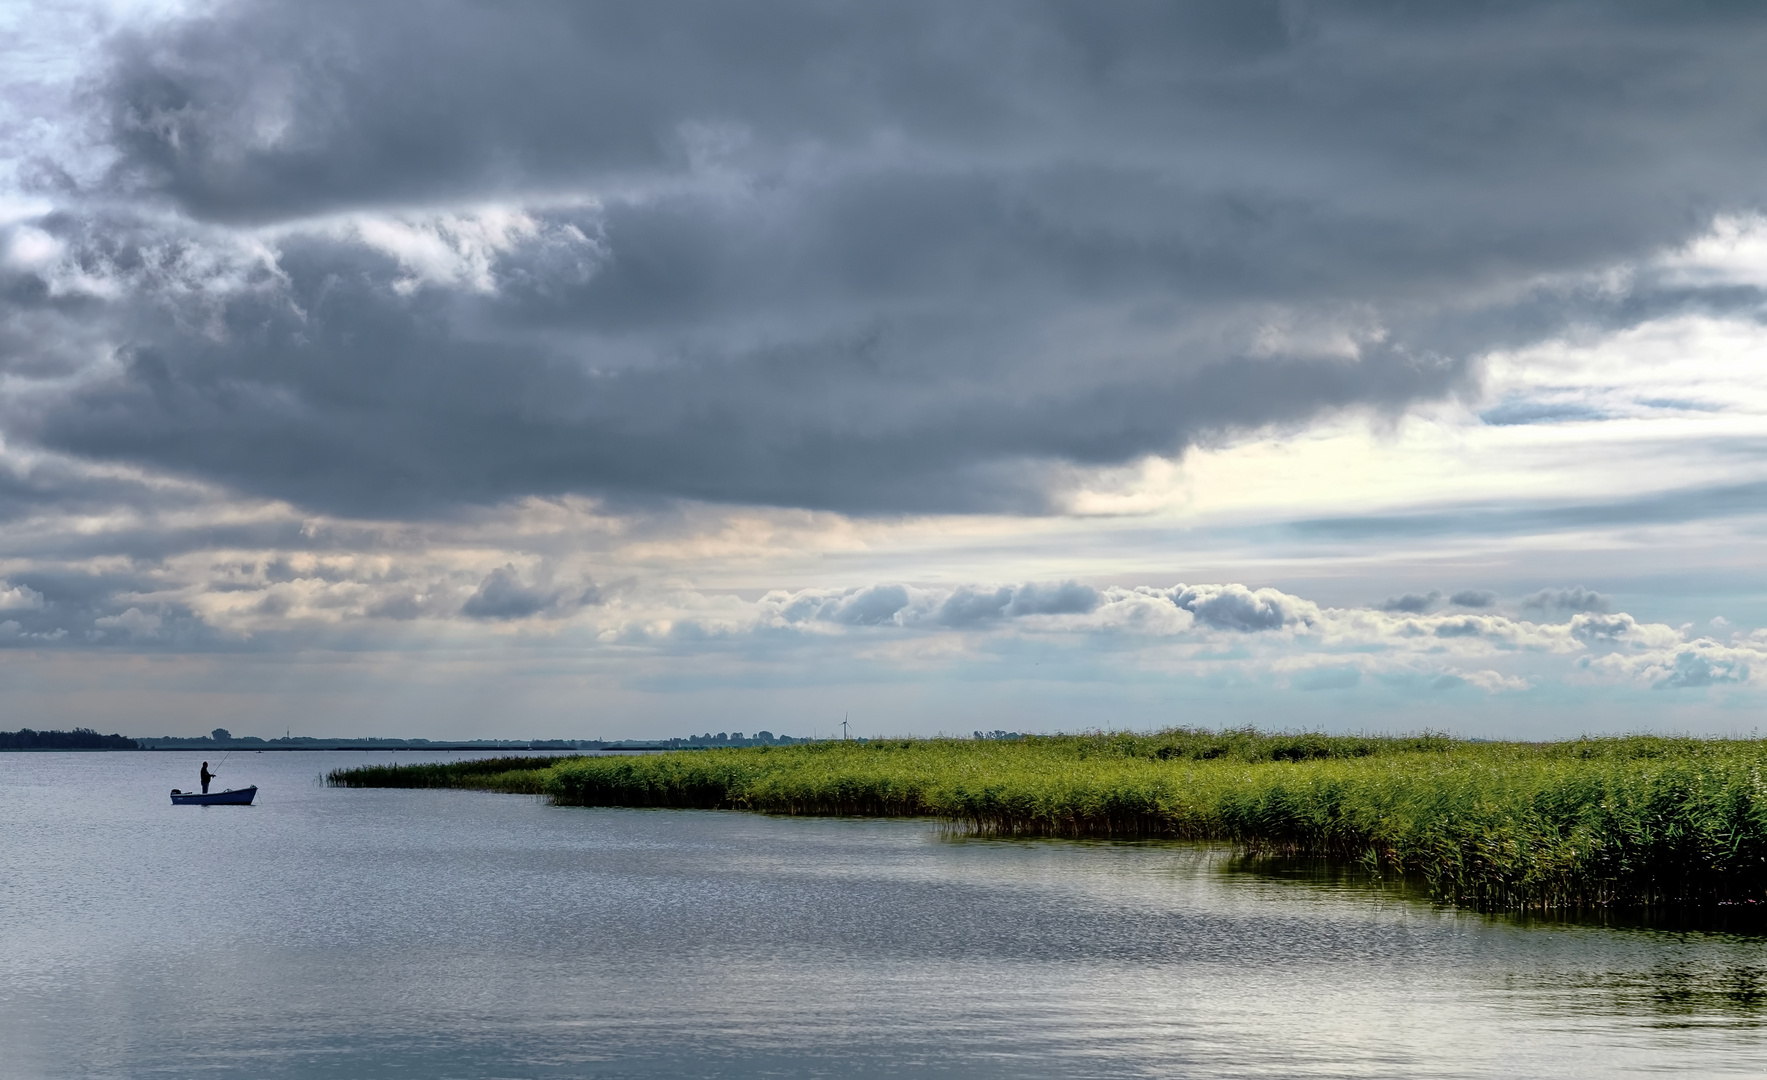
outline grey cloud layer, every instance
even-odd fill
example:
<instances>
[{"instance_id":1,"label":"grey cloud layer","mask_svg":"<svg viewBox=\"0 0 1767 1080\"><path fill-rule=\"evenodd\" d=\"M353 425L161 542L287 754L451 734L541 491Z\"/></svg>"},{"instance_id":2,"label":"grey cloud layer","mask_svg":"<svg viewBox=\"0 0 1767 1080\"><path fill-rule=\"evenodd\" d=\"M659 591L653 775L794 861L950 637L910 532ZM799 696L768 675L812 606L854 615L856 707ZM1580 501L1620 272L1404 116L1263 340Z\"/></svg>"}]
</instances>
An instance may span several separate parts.
<instances>
[{"instance_id":1,"label":"grey cloud layer","mask_svg":"<svg viewBox=\"0 0 1767 1080\"><path fill-rule=\"evenodd\" d=\"M9 232L0 357L28 388L3 402L6 434L85 458L138 463L341 514L422 517L532 494L589 493L882 511L1044 511L1060 507L1065 465L1109 466L1244 428L1303 422L1331 408L1395 409L1466 386L1480 351L1589 318L1618 324L1679 306L1756 304L1753 291L1647 287L1623 297L1541 283L1631 260L1700 231L1716 213L1762 205L1765 19L1743 9L1565 4L1487 8L1337 4L754 3L232 4L215 16L119 37L85 99L111 165L99 180L43 166L33 173L58 210Z\"/></svg>"},{"instance_id":2,"label":"grey cloud layer","mask_svg":"<svg viewBox=\"0 0 1767 1080\"><path fill-rule=\"evenodd\" d=\"M1749 683L1767 667L1767 631L1734 630L1714 622L1714 637L1605 610L1607 599L1576 586L1506 600L1476 589L1453 601L1463 610L1431 613L1441 594L1419 594L1424 603L1335 608L1278 589L1233 583L1101 587L1070 581L930 586L891 582L852 588L777 590L755 598L630 580L599 586L582 567L531 555L498 565L464 534L445 550L402 550L397 537L383 537L383 553L210 551L159 563L107 560L16 570L0 581L0 650L182 653L400 650L405 625L416 648L441 637L468 648L517 633L529 648L597 663L629 655L679 659L703 655L820 655L828 664L913 666L920 647L934 657L962 653L1006 655L1042 640L1070 658L1124 656L1173 677L1230 678L1311 691L1352 690L1367 683L1507 693L1543 686L1614 685L1682 692Z\"/></svg>"}]
</instances>

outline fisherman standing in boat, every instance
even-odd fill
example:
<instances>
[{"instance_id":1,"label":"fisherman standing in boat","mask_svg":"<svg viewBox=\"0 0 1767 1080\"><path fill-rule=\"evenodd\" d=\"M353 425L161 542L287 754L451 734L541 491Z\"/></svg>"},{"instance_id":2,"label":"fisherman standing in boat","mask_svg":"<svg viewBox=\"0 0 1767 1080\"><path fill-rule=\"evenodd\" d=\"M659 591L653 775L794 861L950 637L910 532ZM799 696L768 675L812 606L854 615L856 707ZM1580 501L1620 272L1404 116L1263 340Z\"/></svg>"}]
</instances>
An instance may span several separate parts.
<instances>
[{"instance_id":1,"label":"fisherman standing in boat","mask_svg":"<svg viewBox=\"0 0 1767 1080\"><path fill-rule=\"evenodd\" d=\"M203 795L208 793L210 783L214 775L208 768L208 761L203 761L201 767L200 778Z\"/></svg>"}]
</instances>

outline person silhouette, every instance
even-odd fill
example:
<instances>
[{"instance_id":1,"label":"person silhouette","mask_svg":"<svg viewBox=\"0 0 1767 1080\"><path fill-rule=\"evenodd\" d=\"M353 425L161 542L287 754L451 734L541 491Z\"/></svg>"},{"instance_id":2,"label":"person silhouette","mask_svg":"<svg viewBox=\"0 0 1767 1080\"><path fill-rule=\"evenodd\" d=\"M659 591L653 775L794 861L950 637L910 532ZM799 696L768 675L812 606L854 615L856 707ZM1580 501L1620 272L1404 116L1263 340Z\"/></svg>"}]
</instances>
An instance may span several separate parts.
<instances>
[{"instance_id":1,"label":"person silhouette","mask_svg":"<svg viewBox=\"0 0 1767 1080\"><path fill-rule=\"evenodd\" d=\"M201 767L200 778L203 795L208 793L210 783L214 775L208 768L208 761L203 761Z\"/></svg>"}]
</instances>

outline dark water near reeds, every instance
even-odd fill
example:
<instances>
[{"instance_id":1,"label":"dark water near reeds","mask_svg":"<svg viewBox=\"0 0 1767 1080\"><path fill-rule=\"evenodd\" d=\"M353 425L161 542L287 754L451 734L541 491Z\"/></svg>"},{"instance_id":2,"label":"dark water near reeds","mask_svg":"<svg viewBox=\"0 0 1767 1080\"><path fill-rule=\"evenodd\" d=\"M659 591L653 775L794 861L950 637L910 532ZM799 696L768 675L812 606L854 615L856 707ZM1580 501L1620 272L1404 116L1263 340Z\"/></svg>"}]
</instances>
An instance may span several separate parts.
<instances>
[{"instance_id":1,"label":"dark water near reeds","mask_svg":"<svg viewBox=\"0 0 1767 1080\"><path fill-rule=\"evenodd\" d=\"M1125 1077L1508 1077L1767 1074L1767 938L1742 934L1517 922L1437 909L1397 891L1282 865L1247 872L1218 848L951 840L927 823L768 818L728 813L551 808L531 798L444 791L346 790L318 786L321 771L388 755L310 752L232 756L218 785L261 784L255 808L172 808L166 791L192 785L198 757L179 753L0 754L0 1074L9 1077Z\"/></svg>"}]
</instances>

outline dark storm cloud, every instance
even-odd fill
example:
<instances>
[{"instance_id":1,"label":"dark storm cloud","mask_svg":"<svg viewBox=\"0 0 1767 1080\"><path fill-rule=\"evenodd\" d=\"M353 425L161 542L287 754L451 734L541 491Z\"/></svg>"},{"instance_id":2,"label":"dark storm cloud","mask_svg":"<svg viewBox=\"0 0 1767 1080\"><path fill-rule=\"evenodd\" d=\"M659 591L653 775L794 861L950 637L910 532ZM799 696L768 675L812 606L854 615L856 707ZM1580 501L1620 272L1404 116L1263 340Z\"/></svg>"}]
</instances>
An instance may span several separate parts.
<instances>
[{"instance_id":1,"label":"dark storm cloud","mask_svg":"<svg viewBox=\"0 0 1767 1080\"><path fill-rule=\"evenodd\" d=\"M1043 510L1047 496L1034 464L1054 459L1106 465L1153 450L1175 450L1196 433L1305 417L1328 405L1393 404L1449 386L1461 369L1376 346L1358 363L1275 357L1242 362L1202 355L1174 355L1168 368L1101 363L1083 379L1013 369L1010 357L990 356L979 327L958 327L955 341L908 319L856 339L833 335L702 361L686 359L602 371L563 361L552 348L485 324L501 315L496 300L474 301L474 323L441 291L399 296L388 261L347 245L315 242L292 247L283 260L284 290L243 295L206 314L220 334L184 334L178 319L143 312L118 376L87 386L51 408L15 413L10 426L56 449L93 457L147 461L309 506L362 515L422 513L452 500L493 501L516 494L591 491L829 507L842 509ZM951 353L962 344L974 349L968 372Z\"/></svg>"},{"instance_id":2,"label":"dark storm cloud","mask_svg":"<svg viewBox=\"0 0 1767 1080\"><path fill-rule=\"evenodd\" d=\"M1638 231L1680 231L1690 199L1739 183L1709 166L1749 148L1720 146L1720 136L1749 134L1758 115L1745 108L1701 109L1758 91L1759 18L1744 6L1653 4L1479 6L1250 2L1067 4L904 2L885 6L817 0L627 4L578 2L363 4L322 2L242 3L163 35L122 41L105 93L106 116L121 150L118 177L168 194L201 216L267 218L411 198L452 198L595 177L674 175L691 162L695 126L737 132L736 161L777 170L780 150L805 144L850 150L889 134L986 172L1012 160L1089 164L1096 182L1116 182L1109 201L1076 192L1074 210L1099 223L1184 198L1173 179L1212 178L1211 195L1293 191L1297 210L1319 225L1332 219L1302 207L1323 197L1367 211L1372 244L1416 245L1382 202L1444 211L1439 231L1471 238L1479 229L1466 210L1495 211L1519 191L1529 198L1508 212L1551 227L1530 240L1517 229L1483 244L1636 243ZM1664 204L1612 239L1612 199ZM1662 160L1660 140L1697 154L1693 163ZM1283 162L1314 164L1312 178L1281 170ZM1680 196L1657 199L1667 176Z\"/></svg>"},{"instance_id":3,"label":"dark storm cloud","mask_svg":"<svg viewBox=\"0 0 1767 1080\"><path fill-rule=\"evenodd\" d=\"M1343 407L1393 411L1466 385L1484 348L1555 332L1575 317L1620 324L1668 306L1746 301L1651 286L1638 301L1516 284L1601 268L1689 237L1720 212L1760 205L1767 18L1726 8L1304 4L755 3L235 4L208 18L121 39L91 98L116 161L105 183L38 227L114 289L77 302L37 270L0 282L8 370L74 365L76 329L117 346L114 373L7 407L7 432L83 457L143 463L344 514L424 516L528 494L585 492L885 511L1045 511L1059 505L1061 465L1109 465ZM523 226L487 245L466 225L419 218L495 201L528 207ZM244 258L225 276L203 252L244 225L272 227L273 264ZM300 219L361 212L388 214L431 254L342 225Z\"/></svg>"}]
</instances>

